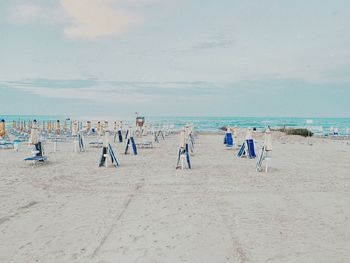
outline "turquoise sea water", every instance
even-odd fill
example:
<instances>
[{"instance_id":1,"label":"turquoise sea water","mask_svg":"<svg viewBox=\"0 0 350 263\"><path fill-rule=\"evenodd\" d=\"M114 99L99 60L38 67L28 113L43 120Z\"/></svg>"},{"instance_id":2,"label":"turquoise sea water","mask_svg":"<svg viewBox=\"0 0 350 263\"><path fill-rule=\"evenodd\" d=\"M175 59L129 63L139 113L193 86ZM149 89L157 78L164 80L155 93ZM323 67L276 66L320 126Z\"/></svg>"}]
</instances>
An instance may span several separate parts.
<instances>
[{"instance_id":1,"label":"turquoise sea water","mask_svg":"<svg viewBox=\"0 0 350 263\"><path fill-rule=\"evenodd\" d=\"M350 129L350 118L297 118L275 117L150 117L149 120L155 123L174 123L176 127L181 127L187 123L193 123L197 130L208 131L217 131L220 127L227 126L234 126L246 128L250 127L251 128L264 129L268 126L275 128L286 126L286 127L297 128L301 127L308 128L317 133L319 132L321 127L325 132L329 131L330 127L338 128L340 134L346 134L349 127Z\"/></svg>"},{"instance_id":2,"label":"turquoise sea water","mask_svg":"<svg viewBox=\"0 0 350 263\"><path fill-rule=\"evenodd\" d=\"M216 131L221 127L229 125L230 126L235 126L244 128L248 127L260 129L264 129L268 126L275 128L286 126L287 127L305 127L309 128L315 132L319 132L321 127L323 128L324 132L329 131L330 127L338 128L340 134L347 134L347 128L350 128L350 118L297 118L275 117L196 117L150 117L146 116L146 122L150 122L154 124L174 124L176 128L180 128L186 124L192 123L197 130L202 131ZM48 116L40 115L42 116L28 115L0 115L0 119L5 119L9 124L14 120L31 120L36 119L40 121L55 120L59 119L63 121L68 116ZM125 121L132 121L134 120L127 119ZM312 120L312 124L311 122L307 120Z\"/></svg>"}]
</instances>

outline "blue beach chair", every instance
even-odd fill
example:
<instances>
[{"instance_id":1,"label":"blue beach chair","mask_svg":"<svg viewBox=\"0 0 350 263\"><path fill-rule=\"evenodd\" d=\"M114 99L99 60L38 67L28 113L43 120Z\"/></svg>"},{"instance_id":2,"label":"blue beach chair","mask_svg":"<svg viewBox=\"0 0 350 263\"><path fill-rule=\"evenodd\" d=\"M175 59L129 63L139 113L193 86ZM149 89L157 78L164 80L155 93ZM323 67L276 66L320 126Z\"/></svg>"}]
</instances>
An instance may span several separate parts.
<instances>
[{"instance_id":1,"label":"blue beach chair","mask_svg":"<svg viewBox=\"0 0 350 263\"><path fill-rule=\"evenodd\" d=\"M233 140L232 133L230 132L226 132L225 136L224 143L225 144L227 148L232 148L234 146L234 142Z\"/></svg>"},{"instance_id":2,"label":"blue beach chair","mask_svg":"<svg viewBox=\"0 0 350 263\"><path fill-rule=\"evenodd\" d=\"M253 139L248 139L244 141L244 142L240 148L238 153L237 156L241 158L244 157L250 157L248 158L252 159L256 158L255 147L254 148L254 143Z\"/></svg>"},{"instance_id":3,"label":"blue beach chair","mask_svg":"<svg viewBox=\"0 0 350 263\"><path fill-rule=\"evenodd\" d=\"M33 161L34 163L39 162L44 162L49 158L43 155L44 154L43 147L41 142L39 142L34 145L35 149L35 151L32 151L36 154L34 156L28 157L23 160L26 161Z\"/></svg>"},{"instance_id":4,"label":"blue beach chair","mask_svg":"<svg viewBox=\"0 0 350 263\"><path fill-rule=\"evenodd\" d=\"M120 144L122 141L123 143L122 131L123 130L118 130L118 136Z\"/></svg>"},{"instance_id":5,"label":"blue beach chair","mask_svg":"<svg viewBox=\"0 0 350 263\"><path fill-rule=\"evenodd\" d=\"M253 139L249 139L245 141L247 142L246 143L247 145L249 158L253 159L256 158L255 148L254 147L254 143Z\"/></svg>"},{"instance_id":6,"label":"blue beach chair","mask_svg":"<svg viewBox=\"0 0 350 263\"><path fill-rule=\"evenodd\" d=\"M0 141L0 148L3 149L12 149L14 147L14 143L13 142L5 141Z\"/></svg>"},{"instance_id":7,"label":"blue beach chair","mask_svg":"<svg viewBox=\"0 0 350 263\"><path fill-rule=\"evenodd\" d=\"M105 166L106 164L108 154L109 155L111 159L112 164L116 167L120 165L119 164L115 154L113 150L111 145L109 143L107 147L103 147L102 150L99 163L99 167Z\"/></svg>"},{"instance_id":8,"label":"blue beach chair","mask_svg":"<svg viewBox=\"0 0 350 263\"><path fill-rule=\"evenodd\" d=\"M177 164L176 169L183 169L183 164L180 165L181 158L187 157L186 158L187 164L189 169L191 169L192 168L190 159L189 150L189 146L187 142L185 146L186 147L180 147L179 151L178 152Z\"/></svg>"},{"instance_id":9,"label":"blue beach chair","mask_svg":"<svg viewBox=\"0 0 350 263\"><path fill-rule=\"evenodd\" d=\"M127 139L127 142L125 150L125 155L129 153L129 150L131 144L131 146L133 155L137 155L137 147L136 145L133 137L129 137L131 138Z\"/></svg>"}]
</instances>

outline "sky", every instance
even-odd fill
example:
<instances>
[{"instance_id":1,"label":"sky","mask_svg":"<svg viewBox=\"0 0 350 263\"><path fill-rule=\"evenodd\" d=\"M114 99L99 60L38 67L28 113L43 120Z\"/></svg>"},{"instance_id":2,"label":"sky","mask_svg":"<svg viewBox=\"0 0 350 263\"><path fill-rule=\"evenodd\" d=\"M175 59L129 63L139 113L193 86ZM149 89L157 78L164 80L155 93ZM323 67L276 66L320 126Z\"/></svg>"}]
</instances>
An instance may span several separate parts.
<instances>
[{"instance_id":1,"label":"sky","mask_svg":"<svg viewBox=\"0 0 350 263\"><path fill-rule=\"evenodd\" d=\"M0 8L0 114L30 114L80 116L131 116L136 111L147 116L220 116L340 117L350 117L350 0L293 0L248 0L63 0L1 0Z\"/></svg>"}]
</instances>

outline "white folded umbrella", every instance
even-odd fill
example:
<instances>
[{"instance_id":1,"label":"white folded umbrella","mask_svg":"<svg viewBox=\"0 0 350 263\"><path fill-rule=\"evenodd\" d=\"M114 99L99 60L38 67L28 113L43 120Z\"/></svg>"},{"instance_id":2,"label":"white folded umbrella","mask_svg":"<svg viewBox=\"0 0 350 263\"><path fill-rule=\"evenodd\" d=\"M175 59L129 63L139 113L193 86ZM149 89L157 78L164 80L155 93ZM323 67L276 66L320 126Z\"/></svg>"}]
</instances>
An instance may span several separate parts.
<instances>
[{"instance_id":1,"label":"white folded umbrella","mask_svg":"<svg viewBox=\"0 0 350 263\"><path fill-rule=\"evenodd\" d=\"M272 149L272 135L270 129L267 129L265 133L265 136L264 143L266 151L271 151Z\"/></svg>"},{"instance_id":2,"label":"white folded umbrella","mask_svg":"<svg viewBox=\"0 0 350 263\"><path fill-rule=\"evenodd\" d=\"M103 147L108 147L109 143L109 131L105 131L103 142Z\"/></svg>"},{"instance_id":3,"label":"white folded umbrella","mask_svg":"<svg viewBox=\"0 0 350 263\"><path fill-rule=\"evenodd\" d=\"M252 139L252 132L251 128L248 128L246 134L246 140Z\"/></svg>"},{"instance_id":4,"label":"white folded umbrella","mask_svg":"<svg viewBox=\"0 0 350 263\"><path fill-rule=\"evenodd\" d=\"M37 144L38 142L38 134L37 123L38 122L34 121L32 127L30 135L30 143L33 144Z\"/></svg>"}]
</instances>

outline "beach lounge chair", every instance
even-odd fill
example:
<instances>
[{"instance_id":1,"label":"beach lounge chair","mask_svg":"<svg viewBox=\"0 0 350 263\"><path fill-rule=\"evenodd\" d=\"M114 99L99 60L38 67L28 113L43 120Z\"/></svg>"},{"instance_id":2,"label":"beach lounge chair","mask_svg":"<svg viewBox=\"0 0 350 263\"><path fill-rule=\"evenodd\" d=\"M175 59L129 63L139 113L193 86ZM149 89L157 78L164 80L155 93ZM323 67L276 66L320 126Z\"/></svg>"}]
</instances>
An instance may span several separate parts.
<instances>
[{"instance_id":1,"label":"beach lounge chair","mask_svg":"<svg viewBox=\"0 0 350 263\"><path fill-rule=\"evenodd\" d=\"M126 140L127 138L127 141L125 149L125 155L129 153L129 149L131 148L130 154L137 155L137 147L133 136L134 136L133 128L130 126L127 131L126 136L127 134Z\"/></svg>"},{"instance_id":2,"label":"beach lounge chair","mask_svg":"<svg viewBox=\"0 0 350 263\"><path fill-rule=\"evenodd\" d=\"M244 141L244 142L241 146L238 152L237 156L241 158L244 157L250 157L248 158L252 159L256 158L255 147L254 148L254 143L253 139L248 139Z\"/></svg>"},{"instance_id":3,"label":"beach lounge chair","mask_svg":"<svg viewBox=\"0 0 350 263\"><path fill-rule=\"evenodd\" d=\"M99 163L99 167L105 166L106 168L108 165L108 161L107 163L108 157L108 155L111 159L111 163L116 167L120 165L119 164L117 160L116 156L113 150L111 145L109 143L107 147L103 147L102 150Z\"/></svg>"},{"instance_id":4,"label":"beach lounge chair","mask_svg":"<svg viewBox=\"0 0 350 263\"><path fill-rule=\"evenodd\" d=\"M99 148L103 146L103 142L101 141L92 141L94 142L90 142L89 145L92 147Z\"/></svg>"},{"instance_id":5,"label":"beach lounge chair","mask_svg":"<svg viewBox=\"0 0 350 263\"><path fill-rule=\"evenodd\" d=\"M162 136L162 139L165 140L164 134L162 130L159 130L155 132L154 135L155 135L154 140L155 142L159 143L159 136Z\"/></svg>"},{"instance_id":6,"label":"beach lounge chair","mask_svg":"<svg viewBox=\"0 0 350 263\"><path fill-rule=\"evenodd\" d=\"M83 139L83 135L82 137L81 132L78 132L77 136L77 140L74 141L75 147L75 152L77 152L77 144L79 147L79 152L85 152L85 149Z\"/></svg>"},{"instance_id":7,"label":"beach lounge chair","mask_svg":"<svg viewBox=\"0 0 350 263\"><path fill-rule=\"evenodd\" d=\"M118 132L118 136L120 144L122 141L123 143L122 130L119 129Z\"/></svg>"},{"instance_id":8,"label":"beach lounge chair","mask_svg":"<svg viewBox=\"0 0 350 263\"><path fill-rule=\"evenodd\" d=\"M127 142L125 150L125 154L128 154L129 153L129 149L132 148L132 151L133 155L137 155L137 147L136 145L133 137L129 137L127 140Z\"/></svg>"},{"instance_id":9,"label":"beach lounge chair","mask_svg":"<svg viewBox=\"0 0 350 263\"><path fill-rule=\"evenodd\" d=\"M186 161L189 169L191 169L192 168L190 159L189 150L189 146L187 143L184 148L182 147L180 147L178 154L177 164L176 169L182 169L183 171L184 165L184 160L186 157Z\"/></svg>"},{"instance_id":10,"label":"beach lounge chair","mask_svg":"<svg viewBox=\"0 0 350 263\"><path fill-rule=\"evenodd\" d=\"M186 129L182 129L180 133L180 149L179 147L177 162L176 169L180 169L183 170L184 168L184 166L185 158L189 169L193 168L192 167L190 159L189 150L189 145L187 140L186 139Z\"/></svg>"},{"instance_id":11,"label":"beach lounge chair","mask_svg":"<svg viewBox=\"0 0 350 263\"><path fill-rule=\"evenodd\" d=\"M137 147L142 148L153 148L153 142L149 140L146 139L142 139L141 143L137 143L137 145L136 143Z\"/></svg>"},{"instance_id":12,"label":"beach lounge chair","mask_svg":"<svg viewBox=\"0 0 350 263\"><path fill-rule=\"evenodd\" d=\"M246 146L245 141L241 146L238 152L237 156L242 158L243 157L245 156L245 150Z\"/></svg>"},{"instance_id":13,"label":"beach lounge chair","mask_svg":"<svg viewBox=\"0 0 350 263\"><path fill-rule=\"evenodd\" d=\"M114 142L116 142L118 136L118 140L120 143L123 142L122 130L120 128L114 135Z\"/></svg>"},{"instance_id":14,"label":"beach lounge chair","mask_svg":"<svg viewBox=\"0 0 350 263\"><path fill-rule=\"evenodd\" d=\"M14 143L12 142L7 141L3 140L1 140L0 143L0 149L13 149L14 147Z\"/></svg>"},{"instance_id":15,"label":"beach lounge chair","mask_svg":"<svg viewBox=\"0 0 350 263\"><path fill-rule=\"evenodd\" d=\"M33 155L33 156L25 158L24 161L33 161L34 163L39 162L43 162L47 160L48 158L45 156L44 155L43 147L41 142L39 142L34 145L35 149L34 147L35 150L32 151Z\"/></svg>"},{"instance_id":16,"label":"beach lounge chair","mask_svg":"<svg viewBox=\"0 0 350 263\"><path fill-rule=\"evenodd\" d=\"M262 164L266 156L266 150L264 145L261 149L257 162L256 166L256 170L260 172L262 168Z\"/></svg>"},{"instance_id":17,"label":"beach lounge chair","mask_svg":"<svg viewBox=\"0 0 350 263\"><path fill-rule=\"evenodd\" d=\"M125 135L125 139L127 139L129 134L129 130L127 130Z\"/></svg>"}]
</instances>

